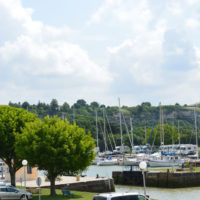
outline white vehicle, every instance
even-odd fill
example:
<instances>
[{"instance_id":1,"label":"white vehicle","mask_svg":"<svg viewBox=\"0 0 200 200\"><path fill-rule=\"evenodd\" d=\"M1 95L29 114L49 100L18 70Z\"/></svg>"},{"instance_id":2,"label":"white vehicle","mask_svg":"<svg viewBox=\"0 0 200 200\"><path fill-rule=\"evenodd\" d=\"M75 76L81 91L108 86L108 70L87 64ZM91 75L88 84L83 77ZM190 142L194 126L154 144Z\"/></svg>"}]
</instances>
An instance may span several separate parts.
<instances>
[{"instance_id":1,"label":"white vehicle","mask_svg":"<svg viewBox=\"0 0 200 200\"><path fill-rule=\"evenodd\" d=\"M4 185L6 186L2 185L4 186L0 186L0 200L29 200L33 198L32 194L23 190L16 188L10 185Z\"/></svg>"},{"instance_id":2,"label":"white vehicle","mask_svg":"<svg viewBox=\"0 0 200 200\"><path fill-rule=\"evenodd\" d=\"M130 148L127 146L116 146L114 151L112 152L117 153L129 153L130 152Z\"/></svg>"},{"instance_id":3,"label":"white vehicle","mask_svg":"<svg viewBox=\"0 0 200 200\"><path fill-rule=\"evenodd\" d=\"M111 193L104 193L96 195L93 198L93 200L142 200L149 200L149 198L147 195L146 199L145 198L145 196L138 193L126 192L128 193L120 193L115 192Z\"/></svg>"},{"instance_id":4,"label":"white vehicle","mask_svg":"<svg viewBox=\"0 0 200 200\"><path fill-rule=\"evenodd\" d=\"M198 148L197 149L197 145L191 144L176 144L172 145L164 145L160 146L160 151L165 153L169 153L170 155L170 153L179 154L183 154L183 155L188 153L189 152L194 151L192 152L196 152Z\"/></svg>"},{"instance_id":5,"label":"white vehicle","mask_svg":"<svg viewBox=\"0 0 200 200\"><path fill-rule=\"evenodd\" d=\"M197 145L189 144L181 144L180 147L180 154L185 154L191 151L195 152L196 154L197 150Z\"/></svg>"},{"instance_id":6,"label":"white vehicle","mask_svg":"<svg viewBox=\"0 0 200 200\"><path fill-rule=\"evenodd\" d=\"M150 159L148 162L149 166L152 167L167 167L180 166L185 162L177 156L165 156L165 157L158 159Z\"/></svg>"},{"instance_id":7,"label":"white vehicle","mask_svg":"<svg viewBox=\"0 0 200 200\"><path fill-rule=\"evenodd\" d=\"M139 153L142 149L141 146L134 146L132 150L132 153L137 154L135 153Z\"/></svg>"}]
</instances>

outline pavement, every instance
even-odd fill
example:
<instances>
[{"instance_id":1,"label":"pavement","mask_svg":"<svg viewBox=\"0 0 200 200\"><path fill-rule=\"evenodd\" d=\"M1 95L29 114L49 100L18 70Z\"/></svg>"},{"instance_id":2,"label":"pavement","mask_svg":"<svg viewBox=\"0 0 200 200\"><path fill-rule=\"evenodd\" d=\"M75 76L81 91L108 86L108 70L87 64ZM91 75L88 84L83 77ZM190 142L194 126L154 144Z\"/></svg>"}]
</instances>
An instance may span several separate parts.
<instances>
[{"instance_id":1,"label":"pavement","mask_svg":"<svg viewBox=\"0 0 200 200\"><path fill-rule=\"evenodd\" d=\"M107 178L103 178L89 177L78 177L81 179L77 179L79 178L75 176L63 176L59 178L61 179L60 180L55 182L55 185L59 185L75 183L82 182L92 181L103 180L107 180ZM38 187L36 181L37 180L29 180L31 181L26 181L26 187ZM45 180L46 177L44 176L38 176L40 177L42 181L41 183L41 187L48 186L50 186L50 182ZM16 185L19 186L24 186L24 182L20 183L22 182L16 182Z\"/></svg>"}]
</instances>

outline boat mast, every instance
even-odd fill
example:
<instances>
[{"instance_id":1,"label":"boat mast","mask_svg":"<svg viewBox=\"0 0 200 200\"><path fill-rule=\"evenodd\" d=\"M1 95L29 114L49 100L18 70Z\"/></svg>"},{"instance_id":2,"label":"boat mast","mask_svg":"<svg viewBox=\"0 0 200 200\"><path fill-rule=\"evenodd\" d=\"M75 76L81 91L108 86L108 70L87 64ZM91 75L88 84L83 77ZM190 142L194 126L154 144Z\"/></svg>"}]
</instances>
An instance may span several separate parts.
<instances>
[{"instance_id":1,"label":"boat mast","mask_svg":"<svg viewBox=\"0 0 200 200\"><path fill-rule=\"evenodd\" d=\"M199 158L198 145L198 141L197 128L197 121L196 117L197 119L196 114L196 104L194 108L194 113L195 125L195 129L196 139L197 153L197 160Z\"/></svg>"},{"instance_id":2,"label":"boat mast","mask_svg":"<svg viewBox=\"0 0 200 200\"><path fill-rule=\"evenodd\" d=\"M165 139L164 134L165 136L164 129L164 121L163 108L162 111L162 141L163 145L165 144L164 137Z\"/></svg>"},{"instance_id":3,"label":"boat mast","mask_svg":"<svg viewBox=\"0 0 200 200\"><path fill-rule=\"evenodd\" d=\"M162 147L163 143L162 135L163 137L162 132L162 113L161 102L159 103L160 111L160 117L159 115L160 119L160 144Z\"/></svg>"},{"instance_id":4,"label":"boat mast","mask_svg":"<svg viewBox=\"0 0 200 200\"><path fill-rule=\"evenodd\" d=\"M105 153L108 149L107 144L106 129L105 118L105 111L103 107L103 113L104 127L104 134L105 148Z\"/></svg>"},{"instance_id":5,"label":"boat mast","mask_svg":"<svg viewBox=\"0 0 200 200\"><path fill-rule=\"evenodd\" d=\"M179 147L181 143L180 131L179 128L180 130L179 119L178 121L178 131L179 143Z\"/></svg>"},{"instance_id":6,"label":"boat mast","mask_svg":"<svg viewBox=\"0 0 200 200\"><path fill-rule=\"evenodd\" d=\"M134 143L133 130L132 118L130 118L130 121L131 133L132 147L133 150Z\"/></svg>"},{"instance_id":7,"label":"boat mast","mask_svg":"<svg viewBox=\"0 0 200 200\"><path fill-rule=\"evenodd\" d=\"M120 100L120 98L118 98L119 104L119 111L120 125L120 130L121 144L122 149L123 148L123 144L122 131L122 126L121 113Z\"/></svg>"},{"instance_id":8,"label":"boat mast","mask_svg":"<svg viewBox=\"0 0 200 200\"><path fill-rule=\"evenodd\" d=\"M146 123L145 126L145 145L147 145L147 132Z\"/></svg>"},{"instance_id":9,"label":"boat mast","mask_svg":"<svg viewBox=\"0 0 200 200\"><path fill-rule=\"evenodd\" d=\"M99 152L99 147L98 134L98 118L97 109L96 111L96 141L98 150Z\"/></svg>"}]
</instances>

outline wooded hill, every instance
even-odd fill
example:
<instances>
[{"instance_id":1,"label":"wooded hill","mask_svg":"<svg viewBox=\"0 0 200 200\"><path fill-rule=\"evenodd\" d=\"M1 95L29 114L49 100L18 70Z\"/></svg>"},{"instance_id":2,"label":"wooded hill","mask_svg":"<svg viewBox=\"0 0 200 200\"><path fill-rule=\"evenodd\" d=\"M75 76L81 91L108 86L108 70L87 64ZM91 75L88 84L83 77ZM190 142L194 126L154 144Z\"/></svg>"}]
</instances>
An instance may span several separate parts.
<instances>
[{"instance_id":1,"label":"wooded hill","mask_svg":"<svg viewBox=\"0 0 200 200\"><path fill-rule=\"evenodd\" d=\"M181 143L189 143L196 144L195 133L195 117L194 106L183 105L183 106L178 104L172 105L152 106L150 102L145 102L140 105L134 106L133 107L123 106L121 108L122 130L123 128L123 144L130 146L131 128L131 123L132 125L133 141L134 145L149 143L150 144L159 145L160 143L161 130L163 130L164 140L164 144ZM26 109L31 112L37 114L39 118L43 118L48 115L49 117L56 115L64 120L67 119L72 123L74 122L78 125L86 130L86 132L91 132L92 136L96 139L96 111L98 118L99 146L102 151L105 149L105 144L104 140L106 140L110 150L114 149L114 141L116 145L120 145L121 141L120 136L120 118L118 106L108 106L102 105L97 102L93 102L89 104L83 99L79 100L71 106L66 102L61 106L55 98L48 104L40 102L36 106L35 104L31 105L27 102L20 103L15 103L9 102L9 105L13 107L17 107ZM196 105L197 132L200 125L199 119L200 113L200 104ZM105 129L104 126L104 118L105 120ZM103 133L106 131L105 136Z\"/></svg>"}]
</instances>

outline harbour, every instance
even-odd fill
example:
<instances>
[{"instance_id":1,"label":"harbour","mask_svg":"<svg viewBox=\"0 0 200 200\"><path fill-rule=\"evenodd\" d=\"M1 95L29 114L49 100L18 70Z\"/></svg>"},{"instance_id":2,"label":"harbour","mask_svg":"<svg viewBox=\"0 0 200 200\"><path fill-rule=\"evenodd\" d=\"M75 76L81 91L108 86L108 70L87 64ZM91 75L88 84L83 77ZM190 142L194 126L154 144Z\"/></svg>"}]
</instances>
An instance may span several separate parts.
<instances>
[{"instance_id":1,"label":"harbour","mask_svg":"<svg viewBox=\"0 0 200 200\"><path fill-rule=\"evenodd\" d=\"M176 200L180 199L183 200L187 200L192 198L194 200L199 200L200 192L200 187L192 187L175 189L171 189L152 187L147 187L147 194L152 198L158 200ZM130 168L131 167L117 166L90 166L87 171L83 173L88 176L93 176L93 177L98 173L100 177L104 177L111 178L112 176L112 172L114 171L118 171L129 170ZM115 185L115 188L116 192L132 192L136 191L142 194L144 192L144 188L142 187L133 186L129 186ZM138 167L133 168L138 170Z\"/></svg>"}]
</instances>

